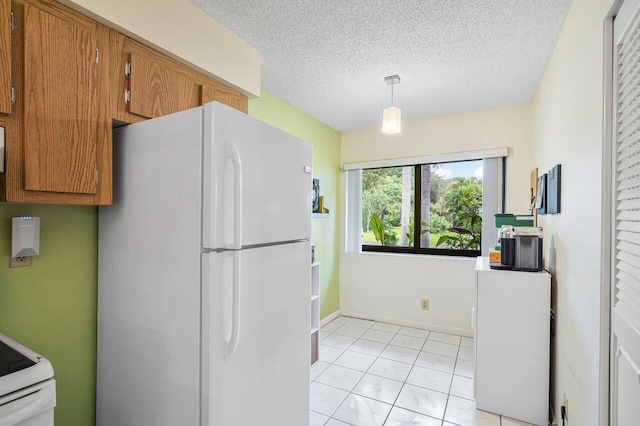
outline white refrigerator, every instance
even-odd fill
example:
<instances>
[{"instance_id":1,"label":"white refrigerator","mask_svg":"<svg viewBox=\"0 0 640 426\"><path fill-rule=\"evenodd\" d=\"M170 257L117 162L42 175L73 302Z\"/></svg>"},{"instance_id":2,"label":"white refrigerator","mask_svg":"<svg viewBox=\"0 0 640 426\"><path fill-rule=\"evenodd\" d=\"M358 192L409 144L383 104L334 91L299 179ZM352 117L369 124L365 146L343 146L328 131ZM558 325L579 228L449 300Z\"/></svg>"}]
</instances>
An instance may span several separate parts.
<instances>
[{"instance_id":1,"label":"white refrigerator","mask_svg":"<svg viewBox=\"0 0 640 426\"><path fill-rule=\"evenodd\" d=\"M99 263L97 375L97 424L101 426L301 426L309 424L310 294L310 253L312 145L222 104L212 103L194 109L114 129L114 204L99 209Z\"/></svg>"}]
</instances>

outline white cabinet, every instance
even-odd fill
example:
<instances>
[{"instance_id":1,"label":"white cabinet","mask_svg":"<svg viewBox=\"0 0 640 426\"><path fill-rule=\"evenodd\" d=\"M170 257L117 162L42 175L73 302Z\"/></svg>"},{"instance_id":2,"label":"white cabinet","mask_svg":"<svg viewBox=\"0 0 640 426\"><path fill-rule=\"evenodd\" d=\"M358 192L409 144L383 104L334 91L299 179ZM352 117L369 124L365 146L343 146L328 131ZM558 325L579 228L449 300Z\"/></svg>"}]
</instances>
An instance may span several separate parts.
<instances>
[{"instance_id":1,"label":"white cabinet","mask_svg":"<svg viewBox=\"0 0 640 426\"><path fill-rule=\"evenodd\" d=\"M551 277L547 271L531 272L490 270L488 259L479 257L476 266L476 288L477 292L475 342L475 387L477 408L538 425L548 425L550 345L550 305Z\"/></svg>"},{"instance_id":2,"label":"white cabinet","mask_svg":"<svg viewBox=\"0 0 640 426\"><path fill-rule=\"evenodd\" d=\"M320 307L319 285L320 281L320 264L316 262L311 264L311 296L310 300L311 308L311 313L310 322L311 326L310 330L311 338L311 364L314 364L318 359L319 337Z\"/></svg>"}]
</instances>

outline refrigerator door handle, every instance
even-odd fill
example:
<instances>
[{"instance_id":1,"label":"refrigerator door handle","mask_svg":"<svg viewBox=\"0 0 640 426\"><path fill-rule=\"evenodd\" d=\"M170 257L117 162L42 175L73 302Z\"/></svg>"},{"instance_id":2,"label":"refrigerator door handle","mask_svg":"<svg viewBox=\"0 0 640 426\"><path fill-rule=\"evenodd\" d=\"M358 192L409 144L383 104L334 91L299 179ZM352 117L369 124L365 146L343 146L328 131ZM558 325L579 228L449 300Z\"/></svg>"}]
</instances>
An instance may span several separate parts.
<instances>
[{"instance_id":1,"label":"refrigerator door handle","mask_svg":"<svg viewBox=\"0 0 640 426\"><path fill-rule=\"evenodd\" d=\"M233 237L233 242L229 248L230 249L241 249L242 245L242 228L243 206L242 199L243 201L242 161L238 149L232 140L227 140L227 153L232 161L234 170L234 207L233 218L234 222Z\"/></svg>"},{"instance_id":2,"label":"refrigerator door handle","mask_svg":"<svg viewBox=\"0 0 640 426\"><path fill-rule=\"evenodd\" d=\"M231 334L229 339L226 343L225 354L225 361L230 360L237 348L239 340L240 322L240 295L241 273L241 252L239 251L232 252L233 264L232 298L231 327Z\"/></svg>"}]
</instances>

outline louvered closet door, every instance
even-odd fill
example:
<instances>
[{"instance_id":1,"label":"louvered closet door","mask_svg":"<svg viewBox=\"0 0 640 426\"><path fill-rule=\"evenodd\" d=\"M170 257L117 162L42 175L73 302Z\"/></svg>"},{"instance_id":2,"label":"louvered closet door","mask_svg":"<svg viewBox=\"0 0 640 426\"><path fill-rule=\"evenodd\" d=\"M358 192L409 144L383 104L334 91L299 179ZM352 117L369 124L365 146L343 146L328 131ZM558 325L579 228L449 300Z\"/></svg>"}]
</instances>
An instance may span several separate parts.
<instances>
[{"instance_id":1,"label":"louvered closet door","mask_svg":"<svg viewBox=\"0 0 640 426\"><path fill-rule=\"evenodd\" d=\"M615 140L614 161L615 219L615 249L613 263L611 326L611 397L610 402L611 424L623 426L638 424L640 417L640 331L640 15L639 10L640 0L626 0L614 21L614 80Z\"/></svg>"}]
</instances>

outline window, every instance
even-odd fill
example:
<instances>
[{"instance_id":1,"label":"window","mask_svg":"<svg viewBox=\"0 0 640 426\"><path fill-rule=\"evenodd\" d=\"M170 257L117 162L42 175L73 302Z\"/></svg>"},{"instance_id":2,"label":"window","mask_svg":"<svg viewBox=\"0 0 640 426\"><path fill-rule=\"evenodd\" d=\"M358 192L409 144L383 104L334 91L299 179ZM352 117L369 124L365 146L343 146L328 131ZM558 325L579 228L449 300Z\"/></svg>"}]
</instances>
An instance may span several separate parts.
<instances>
[{"instance_id":1,"label":"window","mask_svg":"<svg viewBox=\"0 0 640 426\"><path fill-rule=\"evenodd\" d=\"M405 165L395 165L401 160L388 160L380 163L397 163L384 167L368 167L377 163L363 163L359 165L344 165L348 171L347 178L347 252L367 251L401 253L433 254L460 256L478 256L496 244L496 231L493 225L493 215L502 211L503 185L499 177L502 173L502 157L468 159L468 155L460 161L423 162ZM406 159L409 163L417 159Z\"/></svg>"},{"instance_id":2,"label":"window","mask_svg":"<svg viewBox=\"0 0 640 426\"><path fill-rule=\"evenodd\" d=\"M362 170L362 251L395 251L401 247L403 251L418 252L445 252L449 254L466 254L476 256L480 253L482 226L482 160L371 169Z\"/></svg>"}]
</instances>

